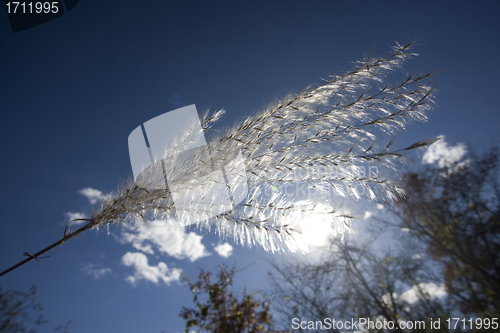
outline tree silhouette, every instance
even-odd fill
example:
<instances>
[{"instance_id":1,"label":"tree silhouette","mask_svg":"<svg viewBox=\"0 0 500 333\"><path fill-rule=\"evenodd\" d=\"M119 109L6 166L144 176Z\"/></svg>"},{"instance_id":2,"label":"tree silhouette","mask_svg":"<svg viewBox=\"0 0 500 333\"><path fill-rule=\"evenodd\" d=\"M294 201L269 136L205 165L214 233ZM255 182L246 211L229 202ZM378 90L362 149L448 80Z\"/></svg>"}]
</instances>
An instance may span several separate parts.
<instances>
[{"instance_id":1,"label":"tree silhouette","mask_svg":"<svg viewBox=\"0 0 500 333\"><path fill-rule=\"evenodd\" d=\"M428 293L428 286L436 286L435 281L427 272L422 261L412 259L408 251L392 251L392 253L378 253L374 250L372 242L360 242L350 237L333 240L328 248L324 249L320 259L274 264L275 271L270 272L273 307L281 316L281 321L290 325L293 319L313 323L314 329L297 327L297 332L346 332L345 322L352 326L351 318L357 321L357 327L350 327L354 332L358 328L373 332L449 332L443 325L440 329L431 329L430 320L447 319L447 310L440 301ZM373 322L387 322L389 330L380 329L375 326L371 327L365 323L361 326L360 317ZM403 321L417 323L412 329L400 328L397 324ZM340 326L324 319L334 319L338 322L343 322Z\"/></svg>"},{"instance_id":2,"label":"tree silhouette","mask_svg":"<svg viewBox=\"0 0 500 333\"><path fill-rule=\"evenodd\" d=\"M28 292L25 292L17 290L2 291L0 287L0 332L11 333L33 333L37 332L37 328L42 325L47 323L49 320L45 319L42 313L43 309L40 303L36 301L37 288L33 285ZM70 321L64 326L60 326L54 329L54 332L68 333Z\"/></svg>"},{"instance_id":3,"label":"tree silhouette","mask_svg":"<svg viewBox=\"0 0 500 333\"><path fill-rule=\"evenodd\" d=\"M442 274L448 293L453 296L454 303L465 313L485 317L499 317L500 313L500 190L498 176L500 152L495 148L479 156L473 154L466 163L456 163L450 167L437 170L429 168L419 173L409 173L404 178L404 185L408 192L408 199L398 204L400 221L400 225L409 229L411 234L426 244L427 253L442 264Z\"/></svg>"},{"instance_id":4,"label":"tree silhouette","mask_svg":"<svg viewBox=\"0 0 500 333\"><path fill-rule=\"evenodd\" d=\"M273 304L283 320L289 324L293 318L322 322L326 318L346 319L362 317L395 322L408 321L425 323L420 328L402 329L396 325L390 332L479 332L483 329L475 324L450 329L444 324L448 318L459 317L480 318L490 321L489 329L498 329L498 324L486 318L498 318L500 313L500 194L498 175L500 153L496 147L481 155L471 155L468 159L440 168L431 167L405 174L401 185L407 193L407 198L398 202L377 226L382 226L382 233L390 233L395 240L387 251L376 250L372 242L379 236L374 233L364 237L349 235L342 239L333 239L319 259L305 261L279 262L271 274ZM439 319L441 323L440 329L430 326L432 317L433 322ZM383 329L372 328L368 332L388 332ZM343 331L334 327L327 327L332 332Z\"/></svg>"}]
</instances>

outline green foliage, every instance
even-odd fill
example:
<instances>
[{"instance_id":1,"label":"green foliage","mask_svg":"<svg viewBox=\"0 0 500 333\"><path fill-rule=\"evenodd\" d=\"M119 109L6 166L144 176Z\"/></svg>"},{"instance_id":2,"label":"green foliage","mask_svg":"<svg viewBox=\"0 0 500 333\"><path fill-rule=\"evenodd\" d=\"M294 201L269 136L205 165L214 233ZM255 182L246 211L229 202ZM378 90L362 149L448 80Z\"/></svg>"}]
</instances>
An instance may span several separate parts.
<instances>
[{"instance_id":1,"label":"green foliage","mask_svg":"<svg viewBox=\"0 0 500 333\"><path fill-rule=\"evenodd\" d=\"M186 320L186 332L194 327L198 327L200 332L234 333L247 332L271 332L272 322L272 317L270 313L270 303L259 293L248 293L244 291L240 301L233 294L231 290L232 280L235 273L235 269L228 271L227 266L221 265L218 273L216 282L212 283L212 273L201 271L197 282L190 282L188 278L185 278L194 296L193 301L196 307L191 309L184 307L179 315Z\"/></svg>"}]
</instances>

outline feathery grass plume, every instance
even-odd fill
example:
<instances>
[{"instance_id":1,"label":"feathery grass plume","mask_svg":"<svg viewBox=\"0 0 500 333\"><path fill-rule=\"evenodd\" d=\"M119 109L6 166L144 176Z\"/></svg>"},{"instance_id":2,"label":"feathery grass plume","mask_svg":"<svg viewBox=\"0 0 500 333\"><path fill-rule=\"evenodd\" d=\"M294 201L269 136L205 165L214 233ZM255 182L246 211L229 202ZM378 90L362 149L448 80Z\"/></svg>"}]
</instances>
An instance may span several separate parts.
<instances>
[{"instance_id":1,"label":"feathery grass plume","mask_svg":"<svg viewBox=\"0 0 500 333\"><path fill-rule=\"evenodd\" d=\"M279 190L291 183L304 182L324 193L330 187L341 196L351 195L360 199L363 191L369 199L379 198L393 200L403 193L395 181L378 175L362 174L367 165L394 169L396 160L403 156L404 152L430 144L433 140L419 142L405 149L390 151L392 141L376 152L374 143L378 133L394 136L411 120L426 121L425 111L430 107L432 87L423 83L432 73L419 76L411 75L392 85L385 82L388 73L401 68L403 61L416 54L408 52L413 43L402 46L398 44L388 56L375 59L369 57L357 63L357 68L339 76L334 76L315 87L308 88L296 95L290 95L256 115L248 118L238 125L212 137L207 146L196 151L187 159L183 156L177 164L176 157L197 133L193 130L185 134L169 152L144 175L142 187L132 182L102 204L101 209L94 214L89 224L96 226L134 218L145 219L149 211L150 218L165 219L186 225L195 223L204 228L213 228L223 237L231 236L240 243L249 245L260 244L267 250L305 250L301 243L294 241L299 231L295 226L310 215L320 214L337 221L341 233L351 217L318 199L298 202ZM241 178L240 184L249 183L249 192L245 201L222 213L214 214L214 205L230 205L232 199L223 193L211 193L210 186L221 181L210 176L210 172L224 167L231 160L231 171L226 171L226 177ZM151 191L143 189L144 185L156 183L154 176L158 168L164 168L170 189ZM190 201L181 204L172 200L172 189L180 187L189 194ZM202 129L207 129L225 113L221 110L211 115L206 114L202 119ZM272 186L275 191L269 195L265 192ZM233 159L241 152L241 158Z\"/></svg>"},{"instance_id":2,"label":"feathery grass plume","mask_svg":"<svg viewBox=\"0 0 500 333\"><path fill-rule=\"evenodd\" d=\"M191 142L200 129L189 130L164 156L143 173L137 181L130 181L106 199L82 228L65 235L59 244L85 230L123 221L146 221L150 219L164 219L172 223L186 225L197 223L199 227L213 229L223 237L232 237L241 244L253 245L259 244L269 251L308 250L298 239L305 223L313 216L320 216L333 224L340 234L348 228L351 216L324 199L330 190L342 197L353 196L357 198L392 200L403 193L395 180L372 172L364 172L367 167L373 166L380 169L395 170L397 162L406 151L430 144L433 140L419 142L405 149L390 150L394 137L411 120L426 121L425 113L430 107L433 88L425 83L433 73L418 76L410 75L392 84L387 82L389 74L401 69L404 61L414 55L410 50L413 43L405 45L397 44L389 55L381 58L368 57L356 63L356 68L341 75L333 76L316 86L307 88L295 95L289 95L234 127L223 131L213 131L206 147L186 151L182 148ZM248 194L243 202L233 205L232 197L214 190L213 185L223 182L229 187L248 186ZM287 185L303 182L321 195L299 199L286 193ZM201 131L210 128L225 112L221 110L211 114L206 113L201 120ZM378 148L379 135L392 138L388 144ZM174 191L182 192L187 201L179 202L173 200ZM222 177L214 177L214 170L226 170ZM168 179L168 189L164 188L165 179ZM158 180L158 174L165 176ZM164 186L154 186L162 182Z\"/></svg>"}]
</instances>

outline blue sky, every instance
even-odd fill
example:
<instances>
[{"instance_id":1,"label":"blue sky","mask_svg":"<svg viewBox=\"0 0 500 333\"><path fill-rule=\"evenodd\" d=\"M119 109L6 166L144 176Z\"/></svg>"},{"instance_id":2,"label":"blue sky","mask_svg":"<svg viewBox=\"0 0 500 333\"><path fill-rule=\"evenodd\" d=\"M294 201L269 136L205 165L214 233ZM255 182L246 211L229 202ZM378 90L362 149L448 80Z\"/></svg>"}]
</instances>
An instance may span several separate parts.
<instances>
[{"instance_id":1,"label":"blue sky","mask_svg":"<svg viewBox=\"0 0 500 333\"><path fill-rule=\"evenodd\" d=\"M499 3L487 1L420 2L256 1L116 1L82 0L72 11L43 25L12 34L5 11L0 14L0 109L3 127L1 138L3 189L1 196L2 220L0 269L4 269L23 259L22 252L35 252L62 237L68 212L89 214L93 206L88 198L92 193L88 188L107 194L132 175L127 143L128 134L140 124L158 115L185 105L196 104L199 112L224 108L227 112L219 126L231 125L290 92L297 92L329 74L340 74L366 54L385 55L396 42L405 43L422 37L415 51L420 55L405 66L407 71L419 73L442 69L436 76L436 105L427 123L411 125L398 139L398 146L444 134L451 146L461 141L477 150L498 142L499 110L496 95L499 90ZM178 316L182 306L191 304L191 294L181 283L139 280L134 286L126 278L134 275L133 267L123 265L122 256L137 251L130 243L122 243L122 229L112 228L109 234L105 231L91 231L66 243L57 254L40 264L32 262L0 278L1 289L18 288L26 291L32 283L40 289L38 297L53 327L72 319L71 332L181 332L185 324ZM246 248L228 241L234 249L228 258L218 255L213 248L222 242L215 234L181 229L171 239L185 241L176 248L158 249L148 257L150 266L164 261L169 270L178 269L193 279L201 268L212 270L221 262L242 268L261 260L240 273L236 281L236 288L263 289L268 266L263 259L283 260L288 255L272 255L259 248ZM100 269L103 276L94 277Z\"/></svg>"}]
</instances>

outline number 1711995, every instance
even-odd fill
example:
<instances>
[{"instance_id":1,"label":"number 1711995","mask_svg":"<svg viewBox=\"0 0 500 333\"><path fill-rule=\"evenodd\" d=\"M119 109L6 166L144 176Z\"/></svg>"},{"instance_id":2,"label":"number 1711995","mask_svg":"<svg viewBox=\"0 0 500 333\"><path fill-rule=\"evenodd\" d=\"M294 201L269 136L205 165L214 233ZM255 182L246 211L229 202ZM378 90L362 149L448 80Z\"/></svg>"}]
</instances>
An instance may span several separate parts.
<instances>
[{"instance_id":1,"label":"number 1711995","mask_svg":"<svg viewBox=\"0 0 500 333\"><path fill-rule=\"evenodd\" d=\"M489 329L496 330L499 326L498 322L498 318L478 318L474 319L470 318L469 319L463 318L448 318L446 321L448 325L448 329L454 329L461 328L466 330L471 329Z\"/></svg>"},{"instance_id":2,"label":"number 1711995","mask_svg":"<svg viewBox=\"0 0 500 333\"><path fill-rule=\"evenodd\" d=\"M21 14L44 13L54 13L54 14L59 12L59 2L8 2L4 5L6 5L8 14Z\"/></svg>"}]
</instances>

